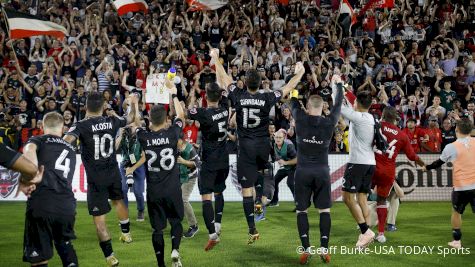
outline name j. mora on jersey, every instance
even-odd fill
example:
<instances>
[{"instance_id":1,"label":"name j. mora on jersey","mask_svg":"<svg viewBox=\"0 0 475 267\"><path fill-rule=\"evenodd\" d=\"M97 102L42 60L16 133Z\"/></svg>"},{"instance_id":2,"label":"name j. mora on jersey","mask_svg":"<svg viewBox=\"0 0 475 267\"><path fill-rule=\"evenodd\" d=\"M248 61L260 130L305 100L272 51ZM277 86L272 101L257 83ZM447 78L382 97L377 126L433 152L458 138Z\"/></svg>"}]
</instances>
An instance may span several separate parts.
<instances>
[{"instance_id":1,"label":"name j. mora on jersey","mask_svg":"<svg viewBox=\"0 0 475 267\"><path fill-rule=\"evenodd\" d=\"M470 255L471 253L470 248L463 247L458 249L444 246L415 246L417 245L407 246L402 245L394 246L388 246L384 245L380 246L375 246L363 248L360 248L348 246L330 246L328 249L312 246L307 249L299 245L296 250L297 254L302 254L305 252L315 255L319 255L323 253L333 255L337 254L344 255L397 255L395 254L403 255L440 255L444 257L451 255Z\"/></svg>"}]
</instances>

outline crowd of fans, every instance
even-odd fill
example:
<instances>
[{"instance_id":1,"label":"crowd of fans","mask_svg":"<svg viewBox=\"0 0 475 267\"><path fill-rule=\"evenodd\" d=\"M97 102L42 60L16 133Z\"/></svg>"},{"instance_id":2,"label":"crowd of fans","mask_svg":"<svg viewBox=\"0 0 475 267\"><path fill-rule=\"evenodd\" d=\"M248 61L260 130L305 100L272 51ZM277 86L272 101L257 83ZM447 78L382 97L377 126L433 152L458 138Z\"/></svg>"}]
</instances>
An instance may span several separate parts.
<instances>
[{"instance_id":1,"label":"crowd of fans","mask_svg":"<svg viewBox=\"0 0 475 267\"><path fill-rule=\"evenodd\" d=\"M303 61L307 73L298 86L303 106L310 94L319 94L325 101L323 115L328 114L332 103L330 81L332 74L341 74L348 85L348 91L370 90L375 100L370 112L379 117L385 105L394 106L400 113L400 126L407 132L417 152L440 152L446 144L455 140L454 124L458 117L467 116L473 120L475 107L475 0L395 0L395 8L369 10L357 17L357 22L348 28L348 14L339 14L339 1L277 1L273 0L245 1L233 1L219 10L211 11L187 12L185 1L148 0L149 10L148 14L136 13L119 18L110 1L104 0L90 2L83 0L21 1L12 0L7 6L63 25L70 33L64 40L43 36L14 40L9 39L5 29L0 31L0 54L2 65L0 71L0 139L19 150L30 136L41 134L42 118L47 112L58 111L65 115L66 127L84 118L86 95L92 91L102 92L108 105L106 111L123 114L127 107L126 97L131 93L142 93L146 86L147 75L151 73L165 73L172 67L177 69L179 97L185 104L193 93L199 99L198 104L205 106L204 90L207 83L215 80L214 68L209 55L210 47L220 48L220 58L240 89L245 89L245 72L254 67L262 74L262 90L278 90L293 72L296 61ZM288 105L284 103L275 107L272 120L276 130L285 129L289 140L295 139L294 121ZM332 152L348 152L348 125L342 118L335 129ZM188 121L185 131L191 142L198 142L199 125ZM357 13L367 1L348 0ZM146 116L145 103L141 108Z\"/></svg>"}]
</instances>

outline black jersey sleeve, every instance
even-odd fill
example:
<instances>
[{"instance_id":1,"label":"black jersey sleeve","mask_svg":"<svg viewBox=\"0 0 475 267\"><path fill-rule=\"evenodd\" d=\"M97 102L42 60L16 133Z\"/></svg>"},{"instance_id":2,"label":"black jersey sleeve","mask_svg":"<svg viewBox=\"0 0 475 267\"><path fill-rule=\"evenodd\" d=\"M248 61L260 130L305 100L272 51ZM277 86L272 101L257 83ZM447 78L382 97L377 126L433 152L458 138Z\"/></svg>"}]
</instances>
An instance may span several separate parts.
<instances>
[{"instance_id":1,"label":"black jersey sleeve","mask_svg":"<svg viewBox=\"0 0 475 267\"><path fill-rule=\"evenodd\" d=\"M11 168L21 155L20 153L15 151L4 144L2 143L0 143L0 165L1 165L7 168Z\"/></svg>"},{"instance_id":2,"label":"black jersey sleeve","mask_svg":"<svg viewBox=\"0 0 475 267\"><path fill-rule=\"evenodd\" d=\"M237 94L238 90L235 84L232 84L228 86L228 90L227 97L230 101L231 107L235 107L237 99Z\"/></svg>"},{"instance_id":3,"label":"black jersey sleeve","mask_svg":"<svg viewBox=\"0 0 475 267\"><path fill-rule=\"evenodd\" d=\"M341 113L341 109L343 98L343 90L342 85L343 84L339 83L337 85L337 90L335 98L335 101L331 110L329 118L331 121L332 125L336 125Z\"/></svg>"},{"instance_id":4,"label":"black jersey sleeve","mask_svg":"<svg viewBox=\"0 0 475 267\"><path fill-rule=\"evenodd\" d=\"M69 127L69 131L64 134L66 135L71 135L77 138L78 139L80 138L81 134L80 135L79 123L77 122L78 123L74 123L71 127L70 129Z\"/></svg>"},{"instance_id":5,"label":"black jersey sleeve","mask_svg":"<svg viewBox=\"0 0 475 267\"><path fill-rule=\"evenodd\" d=\"M271 106L275 105L275 104L281 100L282 96L282 92L278 90L272 92L266 93Z\"/></svg>"},{"instance_id":6,"label":"black jersey sleeve","mask_svg":"<svg viewBox=\"0 0 475 267\"><path fill-rule=\"evenodd\" d=\"M300 103L297 98L292 97L290 101L291 110L293 118L297 121L298 120L301 118L302 118L302 113L304 113L302 109L301 108Z\"/></svg>"},{"instance_id":7,"label":"black jersey sleeve","mask_svg":"<svg viewBox=\"0 0 475 267\"><path fill-rule=\"evenodd\" d=\"M188 119L192 120L196 120L200 121L200 120L202 116L202 109L200 108L192 108L187 111L187 115Z\"/></svg>"},{"instance_id":8,"label":"black jersey sleeve","mask_svg":"<svg viewBox=\"0 0 475 267\"><path fill-rule=\"evenodd\" d=\"M127 124L127 120L123 117L113 116L112 119L113 117L114 125L115 125L119 128L125 127Z\"/></svg>"},{"instance_id":9,"label":"black jersey sleeve","mask_svg":"<svg viewBox=\"0 0 475 267\"><path fill-rule=\"evenodd\" d=\"M177 137L177 139L180 139L181 135L182 135L184 123L183 122L180 118L176 118L174 121L172 126L175 133Z\"/></svg>"}]
</instances>

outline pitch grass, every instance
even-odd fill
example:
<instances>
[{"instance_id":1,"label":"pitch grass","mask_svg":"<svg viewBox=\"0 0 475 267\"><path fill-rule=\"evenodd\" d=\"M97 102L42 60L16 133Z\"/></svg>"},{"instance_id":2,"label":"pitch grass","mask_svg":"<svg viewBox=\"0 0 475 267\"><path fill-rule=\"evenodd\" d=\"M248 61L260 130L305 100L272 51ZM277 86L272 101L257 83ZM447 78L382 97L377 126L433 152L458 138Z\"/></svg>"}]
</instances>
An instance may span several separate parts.
<instances>
[{"instance_id":1,"label":"pitch grass","mask_svg":"<svg viewBox=\"0 0 475 267\"><path fill-rule=\"evenodd\" d=\"M266 221L256 223L262 238L252 246L247 245L247 228L242 209L242 203L225 203L221 243L210 252L205 252L204 247L208 236L201 214L201 203L192 203L199 222L200 232L192 239L183 239L181 247L182 262L185 267L233 266L231 267L262 266L298 266L298 256L295 249L300 245L296 225L296 217L292 210L292 203L281 203L280 207L269 208ZM398 232L387 233L388 241L385 245L387 250L392 246L395 254L387 255L349 255L333 254L330 266L360 266L364 267L421 266L475 266L475 217L468 208L464 218L463 238L464 246L469 249L470 255L438 255L437 246L447 247L447 241L451 240L450 215L451 204L447 202L435 202L417 203L403 202L398 217ZM136 222L135 204L131 205L131 227L134 240L133 244L122 244L117 240L120 232L114 213L108 215L109 228L112 234L115 253L120 261L120 266L130 267L157 266L151 242L151 229L148 219L144 222ZM0 266L28 266L21 262L25 203L0 202ZM75 231L78 239L74 243L81 267L105 266L105 262L97 241L91 217L87 213L85 203L78 203ZM359 233L346 207L341 203L336 203L332 209L332 227L330 244L338 247L338 253L341 246L353 247ZM400 254L398 245L411 246L435 246L431 255L410 255ZM309 215L311 244L319 245L318 214L313 208ZM165 230L166 260L170 267L170 246L169 227ZM56 253L48 266L62 266ZM323 265L315 256L309 266ZM369 247L375 252L380 251L379 244L373 244Z\"/></svg>"}]
</instances>

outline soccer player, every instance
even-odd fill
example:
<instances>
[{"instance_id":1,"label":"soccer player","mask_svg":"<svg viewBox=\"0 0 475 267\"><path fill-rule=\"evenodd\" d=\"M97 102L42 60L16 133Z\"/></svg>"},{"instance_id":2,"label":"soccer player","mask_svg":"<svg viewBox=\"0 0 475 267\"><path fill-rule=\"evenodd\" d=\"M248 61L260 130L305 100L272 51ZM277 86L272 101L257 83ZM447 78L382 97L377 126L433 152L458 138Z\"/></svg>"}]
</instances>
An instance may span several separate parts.
<instances>
[{"instance_id":1,"label":"soccer player","mask_svg":"<svg viewBox=\"0 0 475 267\"><path fill-rule=\"evenodd\" d=\"M262 170L268 167L271 146L268 131L270 109L281 99L282 94L288 95L296 86L305 72L302 62L297 63L295 70L296 74L284 87L282 91L265 92L259 91L261 84L261 77L258 71L254 70L249 70L246 74L246 82L247 90L242 90L231 84L232 78L227 74L219 60L219 50L213 49L210 54L215 60L216 73L218 82L224 85L228 90L228 97L236 111L237 132L239 140L237 166L238 179L242 187L243 203L243 207L249 230L249 235L248 244L252 244L259 238L259 234L255 227L253 190L259 176L258 170Z\"/></svg>"},{"instance_id":2,"label":"soccer player","mask_svg":"<svg viewBox=\"0 0 475 267\"><path fill-rule=\"evenodd\" d=\"M202 197L202 211L204 220L209 233L209 239L204 251L209 251L220 241L218 236L221 230L221 223L224 204L223 191L226 189L225 182L229 172L229 159L227 149L227 133L229 114L228 110L226 106L220 106L220 102L228 102L226 101L221 101L223 91L217 83L209 83L206 89L206 100L208 104L208 108L193 108L188 111L188 119L199 121L202 134L202 146L201 155L202 163L198 183L200 193ZM215 202L215 212L213 209L212 198L214 192ZM194 92L189 105L194 105Z\"/></svg>"},{"instance_id":3,"label":"soccer player","mask_svg":"<svg viewBox=\"0 0 475 267\"><path fill-rule=\"evenodd\" d=\"M115 139L120 128L133 121L138 120L137 116L138 100L136 96L132 94L131 98L133 103L127 119L117 116L107 117L103 117L104 99L102 94L93 92L88 95L86 103L87 110L85 119L74 124L66 134L64 138L68 143L74 143L79 139L81 147L81 157L86 170L88 186L87 193L88 211L93 218L101 248L104 255L109 266L118 266L119 262L114 255L112 247L111 238L106 225L106 215L111 209L108 200L109 198L115 207L120 221L120 226L122 233L120 237L121 242L132 243L132 238L130 232L130 226L128 210L123 200L123 196L120 171L116 158Z\"/></svg>"},{"instance_id":4,"label":"soccer player","mask_svg":"<svg viewBox=\"0 0 475 267\"><path fill-rule=\"evenodd\" d=\"M164 257L164 244L163 231L167 225L167 220L170 222L171 228L172 254L171 252L172 266L177 267L182 267L179 252L179 248L183 231L182 222L184 214L184 210L178 164L178 142L182 134L184 117L184 111L176 95L177 90L174 84L166 79L166 85L169 89L171 93L177 117L170 127L167 121L167 112L163 105L156 105L151 108L150 115L150 130L138 129L137 136L143 150L141 159L132 167L126 169L126 174L132 173L142 164L146 163L147 191L147 208L152 228L152 242L159 267L165 266Z\"/></svg>"},{"instance_id":5,"label":"soccer player","mask_svg":"<svg viewBox=\"0 0 475 267\"><path fill-rule=\"evenodd\" d=\"M320 215L320 256L323 262L328 263L330 259L328 248L331 224L330 210L331 204L331 190L330 173L328 163L328 153L334 130L340 116L341 108L343 97L343 88L340 80L338 81L334 104L328 117L322 117L323 99L317 95L310 96L307 103L307 113L302 110L298 98L298 91L293 91L291 102L292 114L295 119L296 123L297 147L297 167L295 173L295 196L298 230L302 245L307 250L300 256L300 264L307 264L310 257L309 225L307 212L312 200Z\"/></svg>"},{"instance_id":6,"label":"soccer player","mask_svg":"<svg viewBox=\"0 0 475 267\"><path fill-rule=\"evenodd\" d=\"M43 121L44 135L30 138L24 149L24 154L33 164L44 166L45 171L41 181L28 199L27 203L24 236L24 248L23 261L28 262L33 266L48 266L48 261L53 255L53 242L64 266L78 266L78 260L71 241L75 238L74 227L76 208L76 202L71 185L75 170L76 162L76 155L73 147L62 139L64 121L62 116L56 112L45 114Z\"/></svg>"},{"instance_id":7,"label":"soccer player","mask_svg":"<svg viewBox=\"0 0 475 267\"><path fill-rule=\"evenodd\" d=\"M452 162L453 166L453 181L452 204L453 209L451 219L453 239L448 245L454 248L462 248L461 242L462 234L461 229L462 221L461 217L465 209L466 205L470 203L472 207L472 211L475 212L475 165L472 158L475 154L475 137L470 137L473 127L473 122L468 118L463 118L456 121L456 130L457 140L445 147L439 159L426 166L427 170L437 169L447 162Z\"/></svg>"},{"instance_id":8,"label":"soccer player","mask_svg":"<svg viewBox=\"0 0 475 267\"><path fill-rule=\"evenodd\" d=\"M394 107L388 106L384 108L382 115L381 128L382 134L386 137L389 147L387 152L378 151L375 153L376 167L372 181L372 187L376 186L377 201L377 205L376 209L378 218L378 235L375 239L379 242L382 243L386 242L386 238L384 235L385 225L387 217L388 211L387 201L395 180L396 173L396 157L402 149L410 161L415 161L417 165L423 167L425 165L421 158L416 155L413 149L410 141L407 135L400 129L396 126L399 115Z\"/></svg>"},{"instance_id":9,"label":"soccer player","mask_svg":"<svg viewBox=\"0 0 475 267\"><path fill-rule=\"evenodd\" d=\"M361 233L356 244L359 248L365 247L373 241L375 234L367 225L366 220L369 216L369 211L367 207L367 195L370 191L371 181L376 165L373 149L374 129L375 122L373 117L368 111L372 102L372 98L370 92L366 91L361 91L357 93L355 107L343 105L341 111L344 118L350 121L349 134L350 158L345 170L344 181L342 187L342 196L345 203L359 226Z\"/></svg>"}]
</instances>

